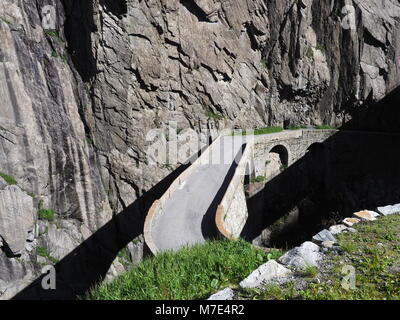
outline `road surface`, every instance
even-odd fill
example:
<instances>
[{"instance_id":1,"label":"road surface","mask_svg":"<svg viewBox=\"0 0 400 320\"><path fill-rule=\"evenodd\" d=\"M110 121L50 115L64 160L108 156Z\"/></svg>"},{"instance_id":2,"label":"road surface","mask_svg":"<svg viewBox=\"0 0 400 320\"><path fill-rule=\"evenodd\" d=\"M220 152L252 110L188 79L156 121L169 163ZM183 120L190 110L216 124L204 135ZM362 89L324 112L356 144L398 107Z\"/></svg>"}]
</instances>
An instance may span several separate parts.
<instances>
[{"instance_id":1,"label":"road surface","mask_svg":"<svg viewBox=\"0 0 400 320\"><path fill-rule=\"evenodd\" d=\"M176 250L186 245L191 245L204 242L206 239L211 238L217 234L215 223L215 214L217 207L220 202L231 179L235 168L241 156L244 143L244 137L240 136L225 136L211 146L211 156L206 159L185 181L171 196L167 201L159 217L154 222L152 233L153 240L159 251Z\"/></svg>"}]
</instances>

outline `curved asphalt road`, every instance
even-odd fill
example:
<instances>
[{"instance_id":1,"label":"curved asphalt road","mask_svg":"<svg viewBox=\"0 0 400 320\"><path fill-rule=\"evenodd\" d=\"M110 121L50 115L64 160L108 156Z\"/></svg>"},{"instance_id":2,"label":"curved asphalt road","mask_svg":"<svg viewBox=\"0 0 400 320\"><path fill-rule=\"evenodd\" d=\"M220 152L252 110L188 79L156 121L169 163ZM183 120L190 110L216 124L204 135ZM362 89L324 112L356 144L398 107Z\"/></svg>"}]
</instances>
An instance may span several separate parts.
<instances>
[{"instance_id":1,"label":"curved asphalt road","mask_svg":"<svg viewBox=\"0 0 400 320\"><path fill-rule=\"evenodd\" d=\"M203 242L207 239L216 235L215 214L217 207L220 202L231 179L235 168L242 154L241 150L244 143L244 137L240 136L225 136L211 146L211 160L203 161L199 168L189 176L179 189L175 191L167 201L161 214L153 224L152 233L153 240L160 251L171 250L176 250L185 245L191 245Z\"/></svg>"}]
</instances>

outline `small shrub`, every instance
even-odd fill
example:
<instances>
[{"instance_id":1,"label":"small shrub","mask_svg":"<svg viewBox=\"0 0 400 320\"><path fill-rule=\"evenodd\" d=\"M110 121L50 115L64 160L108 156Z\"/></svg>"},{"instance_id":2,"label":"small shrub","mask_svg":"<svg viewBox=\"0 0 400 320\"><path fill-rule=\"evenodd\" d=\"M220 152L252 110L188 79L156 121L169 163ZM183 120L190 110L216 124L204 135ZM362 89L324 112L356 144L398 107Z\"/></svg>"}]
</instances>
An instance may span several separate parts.
<instances>
[{"instance_id":1,"label":"small shrub","mask_svg":"<svg viewBox=\"0 0 400 320\"><path fill-rule=\"evenodd\" d=\"M56 38L62 42L65 42L65 40L61 38L58 32L56 31L46 31L45 34L51 37L52 37Z\"/></svg>"},{"instance_id":2,"label":"small shrub","mask_svg":"<svg viewBox=\"0 0 400 320\"><path fill-rule=\"evenodd\" d=\"M0 173L0 177L4 179L9 185L17 185L17 181L12 177L8 175L1 172Z\"/></svg>"},{"instance_id":3,"label":"small shrub","mask_svg":"<svg viewBox=\"0 0 400 320\"><path fill-rule=\"evenodd\" d=\"M218 113L210 111L208 112L206 112L206 115L209 119L218 120L216 121L224 119L224 116L220 113Z\"/></svg>"},{"instance_id":4,"label":"small shrub","mask_svg":"<svg viewBox=\"0 0 400 320\"><path fill-rule=\"evenodd\" d=\"M289 167L287 165L283 164L280 166L280 170L283 171L287 169Z\"/></svg>"},{"instance_id":5,"label":"small shrub","mask_svg":"<svg viewBox=\"0 0 400 320\"><path fill-rule=\"evenodd\" d=\"M260 63L263 68L267 68L267 61L265 59L261 59Z\"/></svg>"},{"instance_id":6,"label":"small shrub","mask_svg":"<svg viewBox=\"0 0 400 320\"><path fill-rule=\"evenodd\" d=\"M53 210L49 209L40 209L38 213L39 215L39 219L42 220L46 220L51 222L55 220L55 212Z\"/></svg>"},{"instance_id":7,"label":"small shrub","mask_svg":"<svg viewBox=\"0 0 400 320\"><path fill-rule=\"evenodd\" d=\"M93 142L89 136L87 136L86 135L85 140L88 145L93 145Z\"/></svg>"},{"instance_id":8,"label":"small shrub","mask_svg":"<svg viewBox=\"0 0 400 320\"><path fill-rule=\"evenodd\" d=\"M314 266L307 266L304 270L304 276L307 276L313 278L318 274L318 269Z\"/></svg>"},{"instance_id":9,"label":"small shrub","mask_svg":"<svg viewBox=\"0 0 400 320\"><path fill-rule=\"evenodd\" d=\"M38 206L39 211L38 212L38 218L41 220L46 220L51 222L55 220L55 213L53 210L49 209L43 208L43 200L40 200Z\"/></svg>"},{"instance_id":10,"label":"small shrub","mask_svg":"<svg viewBox=\"0 0 400 320\"><path fill-rule=\"evenodd\" d=\"M43 247L37 247L36 252L38 256L47 257L48 255L48 254L47 250Z\"/></svg>"},{"instance_id":11,"label":"small shrub","mask_svg":"<svg viewBox=\"0 0 400 320\"><path fill-rule=\"evenodd\" d=\"M326 50L324 46L323 45L318 43L316 46L316 49L320 51L325 54Z\"/></svg>"},{"instance_id":12,"label":"small shrub","mask_svg":"<svg viewBox=\"0 0 400 320\"><path fill-rule=\"evenodd\" d=\"M260 183L264 181L265 181L265 176L257 176L257 177L250 180L251 183Z\"/></svg>"},{"instance_id":13,"label":"small shrub","mask_svg":"<svg viewBox=\"0 0 400 320\"><path fill-rule=\"evenodd\" d=\"M48 259L54 264L55 264L60 261L59 260L51 256L44 247L37 247L36 250L37 255Z\"/></svg>"},{"instance_id":14,"label":"small shrub","mask_svg":"<svg viewBox=\"0 0 400 320\"><path fill-rule=\"evenodd\" d=\"M313 59L314 57L314 53L312 47L308 47L306 52L306 56L310 59Z\"/></svg>"}]
</instances>

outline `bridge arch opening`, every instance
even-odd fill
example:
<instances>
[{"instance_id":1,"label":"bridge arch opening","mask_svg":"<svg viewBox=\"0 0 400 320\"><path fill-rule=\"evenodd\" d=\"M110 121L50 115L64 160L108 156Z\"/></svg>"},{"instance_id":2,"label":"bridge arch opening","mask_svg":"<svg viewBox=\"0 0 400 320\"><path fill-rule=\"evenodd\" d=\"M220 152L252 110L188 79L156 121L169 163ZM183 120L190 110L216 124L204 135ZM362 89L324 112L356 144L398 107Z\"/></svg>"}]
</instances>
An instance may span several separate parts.
<instances>
[{"instance_id":1,"label":"bridge arch opening","mask_svg":"<svg viewBox=\"0 0 400 320\"><path fill-rule=\"evenodd\" d=\"M279 157L281 164L285 167L287 167L289 163L289 154L288 150L285 146L281 145L276 145L271 149L269 153L274 153L279 155Z\"/></svg>"}]
</instances>

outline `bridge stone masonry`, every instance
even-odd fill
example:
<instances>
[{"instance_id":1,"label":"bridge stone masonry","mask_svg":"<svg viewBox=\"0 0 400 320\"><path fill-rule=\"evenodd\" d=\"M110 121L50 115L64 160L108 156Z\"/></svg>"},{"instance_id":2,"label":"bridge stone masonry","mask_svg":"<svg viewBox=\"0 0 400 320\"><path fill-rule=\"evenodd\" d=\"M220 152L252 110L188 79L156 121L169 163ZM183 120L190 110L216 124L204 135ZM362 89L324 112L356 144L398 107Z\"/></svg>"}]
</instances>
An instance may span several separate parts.
<instances>
[{"instance_id":1,"label":"bridge stone masonry","mask_svg":"<svg viewBox=\"0 0 400 320\"><path fill-rule=\"evenodd\" d=\"M224 130L195 162L178 177L160 199L154 202L147 215L144 228L145 241L153 255L166 250L176 250L184 246L203 242L207 239L214 238L219 234L228 238L238 238L246 222L248 214L244 185L246 181L260 176L267 180L278 174L282 168L291 165L307 153L309 147L315 143L321 143L338 131L336 130L299 129L301 130L286 130L281 132L261 135L234 135L232 130Z\"/></svg>"}]
</instances>

